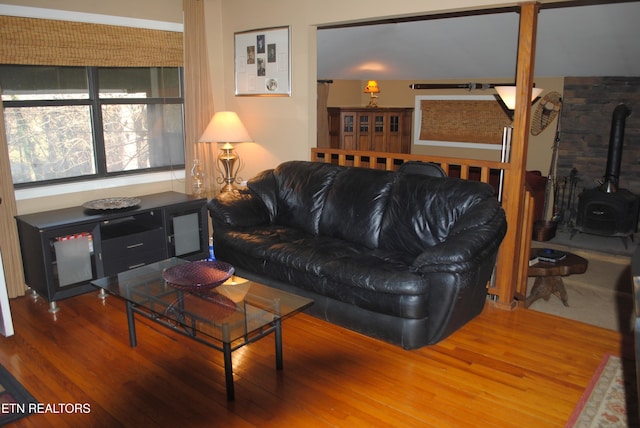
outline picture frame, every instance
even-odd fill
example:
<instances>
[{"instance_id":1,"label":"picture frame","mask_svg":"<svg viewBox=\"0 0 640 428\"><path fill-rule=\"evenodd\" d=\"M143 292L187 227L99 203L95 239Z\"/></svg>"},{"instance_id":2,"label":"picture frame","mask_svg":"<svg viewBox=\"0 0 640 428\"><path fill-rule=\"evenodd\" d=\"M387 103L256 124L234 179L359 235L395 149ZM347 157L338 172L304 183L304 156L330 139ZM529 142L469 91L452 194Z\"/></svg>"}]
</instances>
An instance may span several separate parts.
<instances>
[{"instance_id":1,"label":"picture frame","mask_svg":"<svg viewBox=\"0 0 640 428\"><path fill-rule=\"evenodd\" d=\"M455 139L455 133L451 133L450 137L454 139L440 140L424 138L423 134L424 113L422 109L423 101L451 101L460 103L462 110L466 102L475 102L479 101L488 103L488 106L499 106L498 102L495 96L491 95L425 95L425 96L415 96L414 121L415 125L413 131L415 145L429 146L452 147L464 149L482 149L492 151L502 151L500 135L494 144L489 144L482 142L466 140L459 140ZM504 123L497 123L496 128L501 136ZM505 123L509 123L508 117L504 114L504 119Z\"/></svg>"},{"instance_id":2,"label":"picture frame","mask_svg":"<svg viewBox=\"0 0 640 428\"><path fill-rule=\"evenodd\" d=\"M290 26L277 27L251 30L234 33L235 96L291 96L291 79Z\"/></svg>"}]
</instances>

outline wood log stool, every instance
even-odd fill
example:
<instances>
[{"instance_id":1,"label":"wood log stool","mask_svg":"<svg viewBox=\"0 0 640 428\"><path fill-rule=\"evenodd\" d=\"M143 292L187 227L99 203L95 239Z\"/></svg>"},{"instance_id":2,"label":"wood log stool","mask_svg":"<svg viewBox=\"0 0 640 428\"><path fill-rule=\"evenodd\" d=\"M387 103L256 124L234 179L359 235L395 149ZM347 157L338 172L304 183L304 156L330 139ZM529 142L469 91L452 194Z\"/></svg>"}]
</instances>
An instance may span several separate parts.
<instances>
[{"instance_id":1,"label":"wood log stool","mask_svg":"<svg viewBox=\"0 0 640 428\"><path fill-rule=\"evenodd\" d=\"M573 274L580 274L586 272L588 265L588 260L569 252L566 252L566 257L554 263L549 262L539 261L535 264L528 267L528 277L536 277L529 296L525 299L525 307L528 308L532 303L540 298L544 298L545 302L549 300L552 294L560 298L565 306L569 306L568 301L568 296L561 276L567 276ZM537 254L539 248L532 248L530 254L533 255Z\"/></svg>"}]
</instances>

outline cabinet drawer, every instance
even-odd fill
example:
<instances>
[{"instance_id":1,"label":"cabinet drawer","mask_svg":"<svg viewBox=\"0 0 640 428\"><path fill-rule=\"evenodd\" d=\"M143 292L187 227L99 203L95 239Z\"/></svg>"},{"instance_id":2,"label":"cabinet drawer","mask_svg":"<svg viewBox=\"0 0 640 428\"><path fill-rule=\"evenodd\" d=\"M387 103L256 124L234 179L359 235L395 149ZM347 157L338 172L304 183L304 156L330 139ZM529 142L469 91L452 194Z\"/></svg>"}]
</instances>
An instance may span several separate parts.
<instances>
[{"instance_id":1,"label":"cabinet drawer","mask_svg":"<svg viewBox=\"0 0 640 428\"><path fill-rule=\"evenodd\" d=\"M163 229L152 229L105 240L102 241L102 258L105 275L112 275L121 272L166 258L166 246Z\"/></svg>"}]
</instances>

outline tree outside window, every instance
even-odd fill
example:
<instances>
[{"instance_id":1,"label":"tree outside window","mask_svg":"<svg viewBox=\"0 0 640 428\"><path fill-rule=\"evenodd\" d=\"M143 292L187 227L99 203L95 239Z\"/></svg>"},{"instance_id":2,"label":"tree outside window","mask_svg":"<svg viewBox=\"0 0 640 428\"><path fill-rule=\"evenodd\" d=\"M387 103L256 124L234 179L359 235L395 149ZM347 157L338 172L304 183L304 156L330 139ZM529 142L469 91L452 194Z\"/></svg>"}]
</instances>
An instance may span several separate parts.
<instances>
[{"instance_id":1,"label":"tree outside window","mask_svg":"<svg viewBox=\"0 0 640 428\"><path fill-rule=\"evenodd\" d=\"M0 84L3 90L2 97L5 109L5 123L14 187L25 187L65 181L74 181L113 176L135 172L140 173L184 167L183 101L182 96L182 72L181 68L143 67L115 68L27 66L0 66Z\"/></svg>"}]
</instances>

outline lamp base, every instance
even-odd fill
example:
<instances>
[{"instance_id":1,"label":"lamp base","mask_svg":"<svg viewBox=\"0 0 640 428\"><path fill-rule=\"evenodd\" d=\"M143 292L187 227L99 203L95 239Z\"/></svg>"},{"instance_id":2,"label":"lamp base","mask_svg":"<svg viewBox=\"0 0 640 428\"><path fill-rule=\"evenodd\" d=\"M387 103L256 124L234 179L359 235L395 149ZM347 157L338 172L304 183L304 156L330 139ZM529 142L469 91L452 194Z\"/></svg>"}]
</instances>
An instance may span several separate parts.
<instances>
[{"instance_id":1,"label":"lamp base","mask_svg":"<svg viewBox=\"0 0 640 428\"><path fill-rule=\"evenodd\" d=\"M220 190L220 193L232 192L232 191L236 190L236 186L232 183L228 183L224 185L223 185Z\"/></svg>"},{"instance_id":2,"label":"lamp base","mask_svg":"<svg viewBox=\"0 0 640 428\"><path fill-rule=\"evenodd\" d=\"M234 183L240 180L236 179L240 166L240 157L235 153L231 144L226 143L223 147L217 159L218 167L222 176L217 179L218 183L222 185L220 192L221 193L229 192L235 189Z\"/></svg>"}]
</instances>

